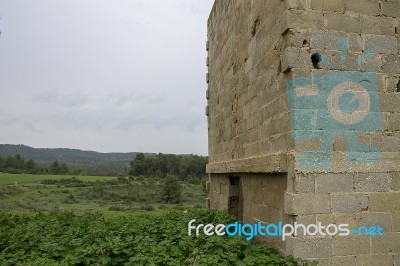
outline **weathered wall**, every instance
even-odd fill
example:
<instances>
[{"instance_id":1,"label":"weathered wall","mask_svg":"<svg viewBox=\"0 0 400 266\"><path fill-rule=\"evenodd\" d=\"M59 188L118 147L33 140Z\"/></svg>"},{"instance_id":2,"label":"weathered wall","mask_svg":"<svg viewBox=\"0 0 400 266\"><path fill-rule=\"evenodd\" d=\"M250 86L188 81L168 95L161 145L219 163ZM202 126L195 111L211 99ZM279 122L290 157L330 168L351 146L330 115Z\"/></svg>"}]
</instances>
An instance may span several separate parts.
<instances>
[{"instance_id":1,"label":"weathered wall","mask_svg":"<svg viewBox=\"0 0 400 266\"><path fill-rule=\"evenodd\" d=\"M352 227L381 224L385 232L384 237L292 237L284 242L274 239L265 239L282 253L307 258L317 258L322 265L387 265L400 264L400 25L400 2L396 0L263 0L252 1L236 0L216 0L208 24L208 66L207 83L209 139L210 207L220 209L232 209L232 199L236 199L236 187L230 185L230 176L240 177L239 218L246 222L256 221L271 222L267 219L278 219L290 223L349 223Z\"/></svg>"},{"instance_id":2,"label":"weathered wall","mask_svg":"<svg viewBox=\"0 0 400 266\"><path fill-rule=\"evenodd\" d=\"M209 144L210 168L215 163L233 161L279 153L288 152L290 137L289 116L287 108L287 98L285 94L285 81L280 76L280 56L285 46L285 41L281 34L286 26L284 13L286 8L285 2L280 0L254 1L254 5L250 5L245 1L217 1L209 21L209 72L208 76L209 86L208 94Z\"/></svg>"}]
</instances>

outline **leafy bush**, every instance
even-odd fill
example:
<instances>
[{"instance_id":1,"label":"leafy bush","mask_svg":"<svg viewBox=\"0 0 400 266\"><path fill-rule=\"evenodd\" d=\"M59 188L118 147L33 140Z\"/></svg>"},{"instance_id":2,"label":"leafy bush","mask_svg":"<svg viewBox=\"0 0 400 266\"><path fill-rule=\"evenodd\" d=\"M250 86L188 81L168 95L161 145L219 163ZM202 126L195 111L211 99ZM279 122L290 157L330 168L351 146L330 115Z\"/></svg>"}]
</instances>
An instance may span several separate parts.
<instances>
[{"instance_id":1,"label":"leafy bush","mask_svg":"<svg viewBox=\"0 0 400 266\"><path fill-rule=\"evenodd\" d=\"M125 211L125 208L121 206L116 206L112 205L114 206L110 206L108 210L111 211Z\"/></svg>"},{"instance_id":2,"label":"leafy bush","mask_svg":"<svg viewBox=\"0 0 400 266\"><path fill-rule=\"evenodd\" d=\"M273 250L261 244L246 241L243 237L187 236L187 222L192 219L197 219L196 223L228 223L233 221L232 217L225 213L201 209L192 209L185 214L180 211L171 211L163 213L137 213L130 215L106 218L98 214L87 214L79 216L67 213L61 214L57 213L28 215L16 215L0 213L0 265L7 265L287 265L297 265L295 260L291 257L284 258L280 256Z\"/></svg>"},{"instance_id":3,"label":"leafy bush","mask_svg":"<svg viewBox=\"0 0 400 266\"><path fill-rule=\"evenodd\" d=\"M63 185L69 187L84 187L89 185L89 183L76 178L77 177L72 177L70 178L62 178L57 180L49 179L44 179L41 183L41 184L50 185Z\"/></svg>"},{"instance_id":4,"label":"leafy bush","mask_svg":"<svg viewBox=\"0 0 400 266\"><path fill-rule=\"evenodd\" d=\"M154 211L155 209L152 205L148 204L144 204L146 205L142 205L140 208L141 210L150 211Z\"/></svg>"},{"instance_id":5,"label":"leafy bush","mask_svg":"<svg viewBox=\"0 0 400 266\"><path fill-rule=\"evenodd\" d=\"M173 175L167 175L164 181L164 183L162 187L162 198L164 202L169 203L177 203L181 202L182 198L182 187L179 181L179 178Z\"/></svg>"}]
</instances>

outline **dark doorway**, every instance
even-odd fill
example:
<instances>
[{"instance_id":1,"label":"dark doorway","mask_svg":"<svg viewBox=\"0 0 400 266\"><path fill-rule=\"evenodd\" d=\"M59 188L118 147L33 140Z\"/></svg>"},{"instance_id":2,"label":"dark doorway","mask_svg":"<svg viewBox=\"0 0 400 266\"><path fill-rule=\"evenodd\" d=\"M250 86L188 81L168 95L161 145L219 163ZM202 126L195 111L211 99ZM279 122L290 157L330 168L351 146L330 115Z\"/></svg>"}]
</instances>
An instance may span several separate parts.
<instances>
[{"instance_id":1,"label":"dark doorway","mask_svg":"<svg viewBox=\"0 0 400 266\"><path fill-rule=\"evenodd\" d=\"M229 212L236 216L239 221L242 221L243 215L243 200L241 186L241 178L238 176L229 176L230 185L229 190L229 197L228 208Z\"/></svg>"}]
</instances>

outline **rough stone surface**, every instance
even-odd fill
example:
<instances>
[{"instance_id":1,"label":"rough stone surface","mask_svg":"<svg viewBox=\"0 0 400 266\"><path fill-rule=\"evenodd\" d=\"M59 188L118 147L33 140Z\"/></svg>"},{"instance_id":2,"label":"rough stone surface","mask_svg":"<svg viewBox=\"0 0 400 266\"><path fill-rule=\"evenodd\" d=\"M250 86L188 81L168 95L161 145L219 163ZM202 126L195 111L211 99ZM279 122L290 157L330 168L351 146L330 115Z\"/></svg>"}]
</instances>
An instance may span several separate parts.
<instances>
[{"instance_id":1,"label":"rough stone surface","mask_svg":"<svg viewBox=\"0 0 400 266\"><path fill-rule=\"evenodd\" d=\"M368 254L370 253L370 244L369 237L350 236L348 237L336 237L333 239L333 243L334 255L341 256L349 255Z\"/></svg>"},{"instance_id":2,"label":"rough stone surface","mask_svg":"<svg viewBox=\"0 0 400 266\"><path fill-rule=\"evenodd\" d=\"M400 253L400 240L399 242L400 237L400 233L387 233L383 235L385 236L379 237L375 237L371 238L371 244L372 252L375 253Z\"/></svg>"},{"instance_id":3,"label":"rough stone surface","mask_svg":"<svg viewBox=\"0 0 400 266\"><path fill-rule=\"evenodd\" d=\"M367 209L368 207L368 197L366 194L354 193L349 193L347 194L333 194L332 197L332 211L336 213L357 213Z\"/></svg>"},{"instance_id":4,"label":"rough stone surface","mask_svg":"<svg viewBox=\"0 0 400 266\"><path fill-rule=\"evenodd\" d=\"M394 213L393 216L392 221L393 219L393 231L396 232L400 232L400 212L396 212L398 213Z\"/></svg>"},{"instance_id":5,"label":"rough stone surface","mask_svg":"<svg viewBox=\"0 0 400 266\"><path fill-rule=\"evenodd\" d=\"M400 211L400 192L394 192L392 193L371 193L369 196L369 210L372 211L377 211L388 212L393 211L395 212Z\"/></svg>"},{"instance_id":6,"label":"rough stone surface","mask_svg":"<svg viewBox=\"0 0 400 266\"><path fill-rule=\"evenodd\" d=\"M365 38L365 49L371 49L373 53L384 54L397 54L398 48L397 38L395 36L377 35L366 35Z\"/></svg>"},{"instance_id":7,"label":"rough stone surface","mask_svg":"<svg viewBox=\"0 0 400 266\"><path fill-rule=\"evenodd\" d=\"M377 213L369 212L361 212L363 213L359 213L355 214L355 216L356 222L354 226L356 227L365 226L369 227L372 226L381 226L384 230L384 232L391 232L395 217L390 213L386 213L376 212Z\"/></svg>"},{"instance_id":8,"label":"rough stone surface","mask_svg":"<svg viewBox=\"0 0 400 266\"><path fill-rule=\"evenodd\" d=\"M296 223L349 224L350 228L378 225L384 228L384 236L289 237L286 242L277 237L259 237L258 239L277 249L282 254L317 260L322 265L400 265L400 90L398 86L400 79L400 2L396 0L234 0L216 0L208 21L207 60L207 109L209 152L209 163L206 170L209 175L209 206L214 209L229 210L245 223ZM344 82L354 82L368 91L356 98L342 96L335 103L333 90L341 87ZM362 111L350 111L367 105L367 114L361 122L356 120Z\"/></svg>"},{"instance_id":9,"label":"rough stone surface","mask_svg":"<svg viewBox=\"0 0 400 266\"><path fill-rule=\"evenodd\" d=\"M316 193L322 193L343 192L352 192L353 190L353 175L351 174L318 174L316 177Z\"/></svg>"},{"instance_id":10,"label":"rough stone surface","mask_svg":"<svg viewBox=\"0 0 400 266\"><path fill-rule=\"evenodd\" d=\"M380 9L379 0L356 0L358 1L350 0L345 0L345 7L346 11L355 13L360 14L365 14L367 15L376 16L380 14Z\"/></svg>"},{"instance_id":11,"label":"rough stone surface","mask_svg":"<svg viewBox=\"0 0 400 266\"><path fill-rule=\"evenodd\" d=\"M361 173L359 174L355 174L354 179L354 187L355 191L360 192L381 192L390 191L391 177L389 173Z\"/></svg>"},{"instance_id":12,"label":"rough stone surface","mask_svg":"<svg viewBox=\"0 0 400 266\"><path fill-rule=\"evenodd\" d=\"M328 238L319 238L315 237L311 238L291 237L293 238L288 239L288 244L292 250L292 254L297 257L322 258L333 256L332 239Z\"/></svg>"},{"instance_id":13,"label":"rough stone surface","mask_svg":"<svg viewBox=\"0 0 400 266\"><path fill-rule=\"evenodd\" d=\"M396 0L387 0L382 3L382 14L385 16L391 17L395 17L399 18L400 16L399 9L400 11L400 2Z\"/></svg>"},{"instance_id":14,"label":"rough stone surface","mask_svg":"<svg viewBox=\"0 0 400 266\"><path fill-rule=\"evenodd\" d=\"M297 215L312 214L321 214L330 212L330 195L326 194L297 194L285 193L285 211L289 214Z\"/></svg>"}]
</instances>

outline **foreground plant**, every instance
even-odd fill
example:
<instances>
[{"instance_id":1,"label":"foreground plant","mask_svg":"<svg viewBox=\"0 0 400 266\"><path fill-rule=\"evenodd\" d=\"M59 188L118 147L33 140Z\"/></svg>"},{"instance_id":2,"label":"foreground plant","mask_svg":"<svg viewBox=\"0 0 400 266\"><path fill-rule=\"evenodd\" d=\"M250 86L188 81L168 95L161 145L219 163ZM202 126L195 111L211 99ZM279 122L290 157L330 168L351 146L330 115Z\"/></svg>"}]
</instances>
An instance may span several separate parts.
<instances>
[{"instance_id":1,"label":"foreground plant","mask_svg":"<svg viewBox=\"0 0 400 266\"><path fill-rule=\"evenodd\" d=\"M86 214L80 216L66 213L62 214L0 214L0 265L288 265L298 265L293 257L281 257L274 250L256 242L246 241L244 237L223 237L187 236L187 222L195 217L199 223L228 223L233 221L232 217L225 213L201 209L194 209L184 213L180 211L172 211L160 213L134 213L130 215L110 217L106 218L99 214Z\"/></svg>"}]
</instances>

